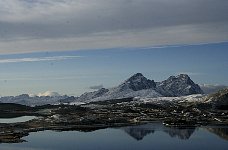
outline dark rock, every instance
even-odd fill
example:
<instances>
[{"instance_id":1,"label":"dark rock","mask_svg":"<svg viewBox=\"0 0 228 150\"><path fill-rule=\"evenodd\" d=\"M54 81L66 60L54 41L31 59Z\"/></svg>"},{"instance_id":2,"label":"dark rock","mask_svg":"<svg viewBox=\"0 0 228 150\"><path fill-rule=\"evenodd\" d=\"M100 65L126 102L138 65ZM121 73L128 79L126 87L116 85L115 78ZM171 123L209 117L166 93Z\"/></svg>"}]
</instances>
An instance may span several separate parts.
<instances>
[{"instance_id":1,"label":"dark rock","mask_svg":"<svg viewBox=\"0 0 228 150\"><path fill-rule=\"evenodd\" d=\"M228 110L228 89L224 89L222 90L221 90L215 93L208 96L206 102L207 100L207 103L211 104L213 108L218 109L223 109Z\"/></svg>"},{"instance_id":2,"label":"dark rock","mask_svg":"<svg viewBox=\"0 0 228 150\"><path fill-rule=\"evenodd\" d=\"M188 75L184 74L181 74L177 76L172 76L170 77L166 80L157 83L157 91L160 93L165 96L184 96L194 94L203 94L203 92L199 86L199 85L194 83Z\"/></svg>"},{"instance_id":3,"label":"dark rock","mask_svg":"<svg viewBox=\"0 0 228 150\"><path fill-rule=\"evenodd\" d=\"M145 77L140 73L137 73L135 74L124 82L125 83L123 83L119 86L122 87L124 90L127 87L135 91L137 91L145 89L155 89L156 87L156 82L155 84L154 80L150 80Z\"/></svg>"}]
</instances>

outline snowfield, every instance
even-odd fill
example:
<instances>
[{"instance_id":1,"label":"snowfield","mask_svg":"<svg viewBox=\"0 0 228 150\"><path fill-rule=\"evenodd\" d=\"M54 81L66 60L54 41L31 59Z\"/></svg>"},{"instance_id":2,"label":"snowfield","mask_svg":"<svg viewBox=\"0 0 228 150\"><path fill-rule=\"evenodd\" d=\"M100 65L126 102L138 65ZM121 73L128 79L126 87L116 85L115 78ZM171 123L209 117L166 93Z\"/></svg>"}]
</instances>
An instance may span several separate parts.
<instances>
[{"instance_id":1,"label":"snowfield","mask_svg":"<svg viewBox=\"0 0 228 150\"><path fill-rule=\"evenodd\" d=\"M134 100L136 100L140 102L147 103L154 103L167 102L171 103L169 102L203 102L204 100L205 95L201 94L195 94L193 95L184 96L178 97L161 97L153 98L139 97L135 97Z\"/></svg>"}]
</instances>

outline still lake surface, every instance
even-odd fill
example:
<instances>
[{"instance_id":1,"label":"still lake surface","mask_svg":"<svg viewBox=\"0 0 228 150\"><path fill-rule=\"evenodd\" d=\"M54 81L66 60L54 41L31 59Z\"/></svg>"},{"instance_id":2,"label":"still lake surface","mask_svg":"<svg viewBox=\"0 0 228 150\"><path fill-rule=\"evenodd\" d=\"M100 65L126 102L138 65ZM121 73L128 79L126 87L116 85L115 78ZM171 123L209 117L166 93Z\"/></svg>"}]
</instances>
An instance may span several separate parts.
<instances>
[{"instance_id":1,"label":"still lake surface","mask_svg":"<svg viewBox=\"0 0 228 150\"><path fill-rule=\"evenodd\" d=\"M28 142L13 144L0 144L0 149L3 150L149 150L153 149L166 150L174 150L181 149L190 150L194 149L221 150L227 150L228 146L228 126L224 127L213 126L209 127L193 128L186 128L182 129L165 127L160 123L152 123L150 124L136 126L117 128L110 128L106 129L98 130L91 132L65 131L67 132L44 131L40 132L32 133L31 132L29 136L22 138Z\"/></svg>"},{"instance_id":2,"label":"still lake surface","mask_svg":"<svg viewBox=\"0 0 228 150\"><path fill-rule=\"evenodd\" d=\"M8 118L0 118L0 123L13 123L24 122L37 118L34 116L20 116L22 117Z\"/></svg>"}]
</instances>

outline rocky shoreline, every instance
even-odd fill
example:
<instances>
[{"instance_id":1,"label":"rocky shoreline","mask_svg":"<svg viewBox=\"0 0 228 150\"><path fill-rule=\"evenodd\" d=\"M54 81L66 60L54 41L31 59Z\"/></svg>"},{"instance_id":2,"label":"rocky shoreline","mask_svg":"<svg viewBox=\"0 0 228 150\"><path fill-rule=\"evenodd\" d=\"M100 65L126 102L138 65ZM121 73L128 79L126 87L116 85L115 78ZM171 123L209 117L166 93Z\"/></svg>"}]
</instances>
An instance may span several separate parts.
<instances>
[{"instance_id":1,"label":"rocky shoreline","mask_svg":"<svg viewBox=\"0 0 228 150\"><path fill-rule=\"evenodd\" d=\"M203 109L201 106L188 104L175 104L167 106L163 106L146 103L138 103L129 97L128 99L114 100L99 102L94 102L78 106L70 105L49 105L34 107L30 107L21 105L7 104L0 104L3 109L3 105L7 105L8 108L4 110L4 114L11 114L32 115L37 116L36 118L26 122L14 123L0 123L0 143L15 143L24 142L23 137L28 136L32 132L48 130L63 131L82 131L87 132L112 127L119 127L143 124L155 121L159 121L168 127L177 127L175 128L198 126L217 125L228 126L228 110Z\"/></svg>"}]
</instances>

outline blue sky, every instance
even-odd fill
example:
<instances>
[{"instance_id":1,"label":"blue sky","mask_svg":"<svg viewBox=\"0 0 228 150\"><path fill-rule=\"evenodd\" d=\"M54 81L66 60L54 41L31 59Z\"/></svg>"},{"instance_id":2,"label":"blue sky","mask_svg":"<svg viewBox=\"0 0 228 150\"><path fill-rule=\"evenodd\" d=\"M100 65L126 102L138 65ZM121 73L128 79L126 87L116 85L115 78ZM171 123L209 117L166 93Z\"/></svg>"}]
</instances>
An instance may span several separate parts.
<instances>
[{"instance_id":1,"label":"blue sky","mask_svg":"<svg viewBox=\"0 0 228 150\"><path fill-rule=\"evenodd\" d=\"M90 87L95 86L102 85L107 88L109 87L116 86L135 73L140 72L144 74L147 77L156 81L161 81L172 75L176 75L182 73L188 74L196 83L217 84L228 85L227 75L228 77L228 49L228 42L222 42L224 43L206 44L157 47L127 48L98 49L56 52L42 52L18 54L14 54L0 55L0 79L1 85L0 87L1 95L16 95L24 93L33 93L35 94L49 90L58 92L62 94L79 95L87 91L91 91Z\"/></svg>"}]
</instances>

